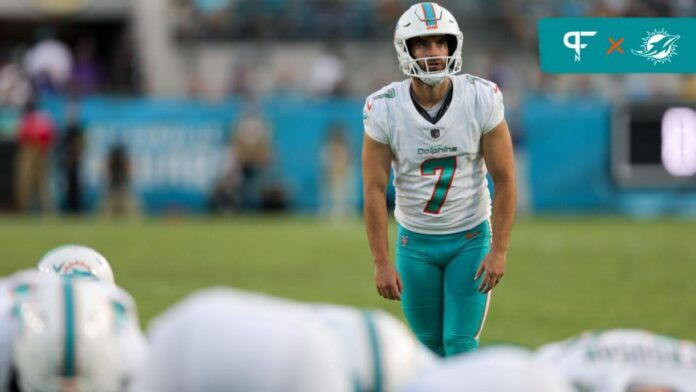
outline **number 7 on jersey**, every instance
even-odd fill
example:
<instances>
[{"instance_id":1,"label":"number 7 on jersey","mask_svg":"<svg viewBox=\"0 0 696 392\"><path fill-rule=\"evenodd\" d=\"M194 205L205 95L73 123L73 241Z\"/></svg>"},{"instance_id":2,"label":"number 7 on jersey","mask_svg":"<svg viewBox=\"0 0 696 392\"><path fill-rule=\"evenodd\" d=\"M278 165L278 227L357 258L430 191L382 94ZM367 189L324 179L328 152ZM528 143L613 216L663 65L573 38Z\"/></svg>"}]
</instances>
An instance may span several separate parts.
<instances>
[{"instance_id":1,"label":"number 7 on jersey","mask_svg":"<svg viewBox=\"0 0 696 392\"><path fill-rule=\"evenodd\" d=\"M429 159L421 163L421 176L428 176L435 175L439 170L439 176L434 188L430 199L424 208L423 212L431 214L439 214L442 207L446 200L447 195L453 180L457 165L456 156Z\"/></svg>"}]
</instances>

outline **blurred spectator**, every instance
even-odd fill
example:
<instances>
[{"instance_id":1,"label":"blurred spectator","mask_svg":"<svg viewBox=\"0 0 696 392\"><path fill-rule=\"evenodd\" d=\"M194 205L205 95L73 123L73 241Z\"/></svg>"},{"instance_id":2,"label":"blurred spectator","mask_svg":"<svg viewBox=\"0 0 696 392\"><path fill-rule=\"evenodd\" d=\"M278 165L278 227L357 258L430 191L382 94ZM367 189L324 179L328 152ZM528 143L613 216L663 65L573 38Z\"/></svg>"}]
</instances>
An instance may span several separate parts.
<instances>
[{"instance_id":1,"label":"blurred spectator","mask_svg":"<svg viewBox=\"0 0 696 392\"><path fill-rule=\"evenodd\" d=\"M24 70L18 61L10 60L3 64L0 62L0 108L5 106L19 109L23 108L32 97L32 86Z\"/></svg>"},{"instance_id":2,"label":"blurred spectator","mask_svg":"<svg viewBox=\"0 0 696 392\"><path fill-rule=\"evenodd\" d=\"M400 16L403 11L403 5L397 0L376 0L377 16L377 23L384 25L389 25L394 23Z\"/></svg>"},{"instance_id":3,"label":"blurred spectator","mask_svg":"<svg viewBox=\"0 0 696 392\"><path fill-rule=\"evenodd\" d=\"M108 217L119 216L133 217L137 215L138 211L137 204L135 199L131 192L130 183L130 163L128 154L125 146L121 144L116 144L111 147L107 159L107 189L103 205L104 214Z\"/></svg>"},{"instance_id":4,"label":"blurred spectator","mask_svg":"<svg viewBox=\"0 0 696 392\"><path fill-rule=\"evenodd\" d=\"M354 197L355 193L354 184L354 170L351 150L346 138L344 125L338 123L330 124L327 138L321 152L323 204L322 209L324 214L328 215L331 219L339 221L353 214L355 202Z\"/></svg>"},{"instance_id":5,"label":"blurred spectator","mask_svg":"<svg viewBox=\"0 0 696 392\"><path fill-rule=\"evenodd\" d=\"M285 185L279 180L280 176L276 174L269 173L263 186L260 194L261 208L264 211L282 211L287 209L289 205L287 190Z\"/></svg>"},{"instance_id":6,"label":"blurred spectator","mask_svg":"<svg viewBox=\"0 0 696 392\"><path fill-rule=\"evenodd\" d=\"M60 92L65 88L71 77L73 62L72 54L66 44L54 38L51 29L45 28L38 32L39 40L27 53L24 60L24 65L29 76L38 92L42 94Z\"/></svg>"},{"instance_id":7,"label":"blurred spectator","mask_svg":"<svg viewBox=\"0 0 696 392\"><path fill-rule=\"evenodd\" d=\"M64 210L69 213L80 213L83 211L82 194L81 167L84 147L84 134L82 125L79 119L79 111L77 102L71 102L68 106L67 112L66 129L63 138L62 143L60 163L61 174L64 189L63 204Z\"/></svg>"},{"instance_id":8,"label":"blurred spectator","mask_svg":"<svg viewBox=\"0 0 696 392\"><path fill-rule=\"evenodd\" d=\"M680 99L688 101L696 101L696 75L692 74L685 74L681 76L680 84L680 89L679 96L680 94Z\"/></svg>"},{"instance_id":9,"label":"blurred spectator","mask_svg":"<svg viewBox=\"0 0 696 392\"><path fill-rule=\"evenodd\" d=\"M318 96L327 97L340 96L345 94L346 86L346 74L345 65L337 50L332 46L314 59L309 70L309 85L311 93Z\"/></svg>"},{"instance_id":10,"label":"blurred spectator","mask_svg":"<svg viewBox=\"0 0 696 392\"><path fill-rule=\"evenodd\" d=\"M250 98L254 95L254 91L256 75L254 65L248 61L237 62L232 68L230 82L230 93L234 95L246 98Z\"/></svg>"},{"instance_id":11,"label":"blurred spectator","mask_svg":"<svg viewBox=\"0 0 696 392\"><path fill-rule=\"evenodd\" d=\"M234 2L233 0L193 0L195 8L195 12L200 19L205 23L207 29L209 29L211 33L224 32L228 28L231 23L231 9Z\"/></svg>"},{"instance_id":12,"label":"blurred spectator","mask_svg":"<svg viewBox=\"0 0 696 392\"><path fill-rule=\"evenodd\" d=\"M78 42L75 53L75 61L72 70L71 82L75 93L79 95L84 95L93 94L101 91L104 81L103 71L96 59L96 52L95 41L90 38L84 38Z\"/></svg>"},{"instance_id":13,"label":"blurred spectator","mask_svg":"<svg viewBox=\"0 0 696 392\"><path fill-rule=\"evenodd\" d=\"M55 128L53 120L46 114L38 110L35 101L30 100L25 106L19 125L18 140L18 149L16 165L16 204L20 212L28 211L32 207L35 196L38 200L40 209L45 212L51 211L51 199L49 190L47 174L49 169L49 155L55 136Z\"/></svg>"},{"instance_id":14,"label":"blurred spectator","mask_svg":"<svg viewBox=\"0 0 696 392\"><path fill-rule=\"evenodd\" d=\"M213 187L209 202L210 212L223 213L237 212L240 208L240 197L242 176L236 155L234 143L230 143L229 150L229 154L226 160L225 168L220 178L217 179Z\"/></svg>"},{"instance_id":15,"label":"blurred spectator","mask_svg":"<svg viewBox=\"0 0 696 392\"><path fill-rule=\"evenodd\" d=\"M263 119L255 115L247 115L240 120L233 138L234 153L241 173L241 183L240 208L245 209L253 209L260 205L260 197L263 186L264 178L269 170L272 158L269 130Z\"/></svg>"}]
</instances>

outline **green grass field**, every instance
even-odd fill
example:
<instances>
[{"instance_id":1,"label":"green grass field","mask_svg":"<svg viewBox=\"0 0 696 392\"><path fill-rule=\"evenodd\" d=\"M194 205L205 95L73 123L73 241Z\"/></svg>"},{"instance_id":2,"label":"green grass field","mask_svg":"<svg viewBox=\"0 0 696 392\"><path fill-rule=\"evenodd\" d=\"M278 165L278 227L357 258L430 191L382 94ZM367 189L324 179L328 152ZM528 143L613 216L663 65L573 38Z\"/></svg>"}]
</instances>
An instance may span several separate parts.
<instances>
[{"instance_id":1,"label":"green grass field","mask_svg":"<svg viewBox=\"0 0 696 392\"><path fill-rule=\"evenodd\" d=\"M0 217L0 275L6 275L18 269L32 267L45 251L65 243L81 243L98 249L110 260L117 282L135 296L144 325L168 306L196 289L217 285L227 285L310 301L321 301L381 308L401 317L398 303L380 299L373 286L371 260L361 221L338 226L308 217L166 218L133 222L107 222L96 219L32 219ZM696 341L696 222L687 220L636 221L619 218L563 218L522 218L515 226L506 275L495 293L481 344L507 342L535 348L545 342L566 338L583 330L622 327L642 328Z\"/></svg>"}]
</instances>

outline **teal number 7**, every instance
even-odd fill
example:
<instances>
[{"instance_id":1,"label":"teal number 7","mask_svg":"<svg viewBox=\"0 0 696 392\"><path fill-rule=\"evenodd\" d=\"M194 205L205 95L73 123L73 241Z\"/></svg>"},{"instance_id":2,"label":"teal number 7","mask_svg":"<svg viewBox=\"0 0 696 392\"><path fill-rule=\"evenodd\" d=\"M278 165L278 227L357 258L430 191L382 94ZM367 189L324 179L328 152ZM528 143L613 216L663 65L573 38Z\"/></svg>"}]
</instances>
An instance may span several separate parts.
<instances>
[{"instance_id":1,"label":"teal number 7","mask_svg":"<svg viewBox=\"0 0 696 392\"><path fill-rule=\"evenodd\" d=\"M448 157L431 159L424 161L421 165L421 176L428 176L434 175L439 171L439 176L434 188L430 199L424 209L424 213L435 214L439 214L442 207L446 200L447 195L452 183L457 165L456 157L452 156Z\"/></svg>"}]
</instances>

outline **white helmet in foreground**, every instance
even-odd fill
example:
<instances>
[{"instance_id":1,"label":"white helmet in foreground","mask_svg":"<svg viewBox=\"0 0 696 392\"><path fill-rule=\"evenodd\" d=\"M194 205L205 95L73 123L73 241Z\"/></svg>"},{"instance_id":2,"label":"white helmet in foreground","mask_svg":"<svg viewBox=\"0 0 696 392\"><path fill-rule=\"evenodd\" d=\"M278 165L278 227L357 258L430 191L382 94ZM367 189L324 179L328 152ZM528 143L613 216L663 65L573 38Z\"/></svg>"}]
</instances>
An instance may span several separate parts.
<instances>
[{"instance_id":1,"label":"white helmet in foreground","mask_svg":"<svg viewBox=\"0 0 696 392\"><path fill-rule=\"evenodd\" d=\"M54 273L65 276L70 277L88 276L92 275L101 281L113 284L114 278L112 270L106 258L94 249L88 247L77 245L64 245L51 250L44 255L37 265L39 271L46 273Z\"/></svg>"},{"instance_id":2,"label":"white helmet in foreground","mask_svg":"<svg viewBox=\"0 0 696 392\"><path fill-rule=\"evenodd\" d=\"M406 76L418 78L426 84L433 86L438 84L446 77L460 72L462 65L462 55L463 35L454 17L449 11L435 3L426 2L413 5L401 16L396 25L394 37L394 44L401 70ZM445 61L444 69L436 71L428 71L427 60L432 58L415 59L409 51L408 40L417 37L432 36L443 35L448 38L449 56L436 57Z\"/></svg>"},{"instance_id":3,"label":"white helmet in foreground","mask_svg":"<svg viewBox=\"0 0 696 392\"><path fill-rule=\"evenodd\" d=\"M38 287L28 287L29 292L16 300L15 307L15 321L17 329L14 345L15 364L21 389L25 391L117 391L122 388L121 353L119 334L119 317L114 309L107 286L99 282L82 280L60 279L46 283Z\"/></svg>"},{"instance_id":4,"label":"white helmet in foreground","mask_svg":"<svg viewBox=\"0 0 696 392\"><path fill-rule=\"evenodd\" d=\"M444 362L441 367L429 373L405 389L404 392L449 392L472 391L499 392L572 392L573 390L569 383L556 371L534 360L530 352L521 348L500 346L485 349L469 354L459 356Z\"/></svg>"}]
</instances>

